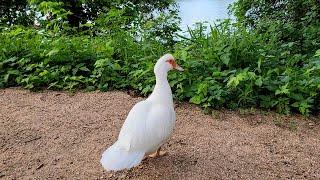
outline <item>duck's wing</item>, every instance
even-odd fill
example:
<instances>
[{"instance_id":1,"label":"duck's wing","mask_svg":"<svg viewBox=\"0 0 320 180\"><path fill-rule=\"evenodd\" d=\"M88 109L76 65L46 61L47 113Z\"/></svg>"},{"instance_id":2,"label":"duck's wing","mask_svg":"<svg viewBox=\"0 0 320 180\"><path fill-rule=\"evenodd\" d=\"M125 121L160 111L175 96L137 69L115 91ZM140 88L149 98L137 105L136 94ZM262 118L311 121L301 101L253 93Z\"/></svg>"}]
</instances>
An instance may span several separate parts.
<instances>
[{"instance_id":1,"label":"duck's wing","mask_svg":"<svg viewBox=\"0 0 320 180\"><path fill-rule=\"evenodd\" d=\"M128 169L133 167L139 164L142 160L146 152L144 146L141 142L146 142L146 127L145 123L147 118L144 116L148 113L150 105L146 102L143 101L136 104L131 110L128 115L126 120L123 125L119 135L118 141L116 142L110 147L102 154L101 163L106 170L117 170Z\"/></svg>"},{"instance_id":2,"label":"duck's wing","mask_svg":"<svg viewBox=\"0 0 320 180\"><path fill-rule=\"evenodd\" d=\"M135 105L129 113L127 118L121 129L119 136L117 141L122 148L128 151L143 151L146 153L155 148L162 143L169 137L172 132L174 125L175 120L174 111L165 106L161 105L155 104L149 101L141 101Z\"/></svg>"},{"instance_id":3,"label":"duck's wing","mask_svg":"<svg viewBox=\"0 0 320 180\"><path fill-rule=\"evenodd\" d=\"M127 151L144 151L144 145L149 142L145 142L149 139L147 137L146 139L147 129L146 124L147 120L151 107L151 103L147 101L141 101L136 104L130 111L121 129L118 139L119 146L123 148Z\"/></svg>"}]
</instances>

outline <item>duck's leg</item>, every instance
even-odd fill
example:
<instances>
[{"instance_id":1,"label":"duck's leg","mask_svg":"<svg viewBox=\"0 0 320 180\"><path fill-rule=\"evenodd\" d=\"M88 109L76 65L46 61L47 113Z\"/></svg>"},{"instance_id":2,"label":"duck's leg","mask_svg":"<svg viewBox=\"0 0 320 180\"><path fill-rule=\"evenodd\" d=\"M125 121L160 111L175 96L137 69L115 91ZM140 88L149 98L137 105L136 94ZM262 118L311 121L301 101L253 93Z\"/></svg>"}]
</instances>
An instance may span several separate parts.
<instances>
[{"instance_id":1,"label":"duck's leg","mask_svg":"<svg viewBox=\"0 0 320 180\"><path fill-rule=\"evenodd\" d=\"M161 151L161 147L159 147L157 151L154 153L147 156L153 158L166 155L168 153L165 151Z\"/></svg>"}]
</instances>

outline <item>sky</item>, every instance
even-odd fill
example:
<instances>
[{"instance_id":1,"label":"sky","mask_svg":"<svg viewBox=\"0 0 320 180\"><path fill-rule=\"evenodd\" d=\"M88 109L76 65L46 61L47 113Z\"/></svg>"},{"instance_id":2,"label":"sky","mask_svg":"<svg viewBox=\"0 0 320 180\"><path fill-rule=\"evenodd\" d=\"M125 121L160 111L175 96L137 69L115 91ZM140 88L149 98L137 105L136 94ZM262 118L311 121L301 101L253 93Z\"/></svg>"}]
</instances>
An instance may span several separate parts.
<instances>
[{"instance_id":1,"label":"sky","mask_svg":"<svg viewBox=\"0 0 320 180\"><path fill-rule=\"evenodd\" d=\"M196 22L202 21L206 21L211 22L215 21L218 19L223 19L228 17L228 12L227 7L228 9L229 4L233 3L236 0L177 0L180 10L179 14L182 19L181 28L186 31L188 25L189 26L190 26Z\"/></svg>"}]
</instances>

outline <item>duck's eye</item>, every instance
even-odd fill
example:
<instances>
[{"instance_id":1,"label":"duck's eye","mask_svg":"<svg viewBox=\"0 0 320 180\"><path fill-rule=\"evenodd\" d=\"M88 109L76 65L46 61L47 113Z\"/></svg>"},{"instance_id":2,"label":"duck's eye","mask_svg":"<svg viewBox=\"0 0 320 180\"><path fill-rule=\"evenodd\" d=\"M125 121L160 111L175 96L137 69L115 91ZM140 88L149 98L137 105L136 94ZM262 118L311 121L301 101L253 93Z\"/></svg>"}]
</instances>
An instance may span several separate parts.
<instances>
[{"instance_id":1,"label":"duck's eye","mask_svg":"<svg viewBox=\"0 0 320 180\"><path fill-rule=\"evenodd\" d=\"M174 62L172 61L174 60L170 59L166 62L169 62L171 64Z\"/></svg>"}]
</instances>

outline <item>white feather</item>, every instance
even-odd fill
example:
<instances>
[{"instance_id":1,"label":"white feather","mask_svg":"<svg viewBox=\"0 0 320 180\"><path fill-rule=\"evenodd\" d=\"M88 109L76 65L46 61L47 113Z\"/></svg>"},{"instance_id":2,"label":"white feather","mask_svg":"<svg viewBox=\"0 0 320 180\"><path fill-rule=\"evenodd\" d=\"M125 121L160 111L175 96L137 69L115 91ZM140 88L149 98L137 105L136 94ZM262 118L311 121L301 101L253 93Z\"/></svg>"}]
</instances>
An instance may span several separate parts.
<instances>
[{"instance_id":1,"label":"white feather","mask_svg":"<svg viewBox=\"0 0 320 180\"><path fill-rule=\"evenodd\" d=\"M102 155L101 161L100 161L103 167L107 170L115 170L115 171L133 167L140 163L144 156L144 153L142 152L138 152L128 151L124 149L121 148L121 146L118 146L117 141L116 143L107 149Z\"/></svg>"},{"instance_id":2,"label":"white feather","mask_svg":"<svg viewBox=\"0 0 320 180\"><path fill-rule=\"evenodd\" d=\"M107 149L102 155L101 163L106 170L119 170L132 168L141 162L145 154L149 154L154 152L171 136L175 123L175 114L173 106L172 94L171 89L167 80L167 72L172 68L165 60L174 58L170 55L165 55L157 61L155 66L156 84L152 94L147 99L136 104L130 111L121 129L117 142Z\"/></svg>"}]
</instances>

